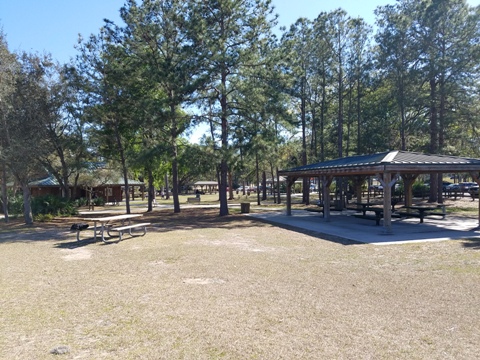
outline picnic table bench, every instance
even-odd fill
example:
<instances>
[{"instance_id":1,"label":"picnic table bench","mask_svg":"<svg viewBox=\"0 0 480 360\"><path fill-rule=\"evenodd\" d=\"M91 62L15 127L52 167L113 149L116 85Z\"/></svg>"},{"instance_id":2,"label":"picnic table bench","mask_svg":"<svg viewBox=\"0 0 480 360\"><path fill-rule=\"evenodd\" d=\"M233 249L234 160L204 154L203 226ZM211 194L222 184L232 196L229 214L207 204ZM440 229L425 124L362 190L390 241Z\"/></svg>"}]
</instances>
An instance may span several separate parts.
<instances>
[{"instance_id":1,"label":"picnic table bench","mask_svg":"<svg viewBox=\"0 0 480 360\"><path fill-rule=\"evenodd\" d=\"M128 230L128 231L131 236L135 236L132 233L132 229L141 228L143 228L143 232L142 236L146 234L146 230L147 226L151 225L151 223L134 223L136 224L132 224L124 226L116 227L112 227L107 230L107 232L114 231L119 233L119 241L123 240L122 239L122 235L123 231Z\"/></svg>"},{"instance_id":2,"label":"picnic table bench","mask_svg":"<svg viewBox=\"0 0 480 360\"><path fill-rule=\"evenodd\" d=\"M366 211L371 207L378 204L371 203L367 202L368 203L362 202L358 202L353 204L356 206L350 206L350 205L346 207L347 210L360 211L363 213L363 216L366 216Z\"/></svg>"},{"instance_id":3,"label":"picnic table bench","mask_svg":"<svg viewBox=\"0 0 480 360\"><path fill-rule=\"evenodd\" d=\"M315 204L321 209L317 211L323 213L323 217L324 216L325 210L324 202L320 200ZM330 211L336 211L337 209L335 205L336 204L331 203L330 206Z\"/></svg>"},{"instance_id":4,"label":"picnic table bench","mask_svg":"<svg viewBox=\"0 0 480 360\"><path fill-rule=\"evenodd\" d=\"M349 207L346 209L358 211L362 213L353 214L354 217L364 219L371 220L375 220L377 226L380 226L380 221L383 217L383 208L378 204L357 203L358 207ZM392 212L390 217L400 217L396 212ZM373 212L376 214L367 214L367 212Z\"/></svg>"},{"instance_id":5,"label":"picnic table bench","mask_svg":"<svg viewBox=\"0 0 480 360\"><path fill-rule=\"evenodd\" d=\"M108 235L108 236L112 236L111 231L118 232L120 240L121 240L123 230L128 230L131 235L131 230L137 228L144 228L144 235L146 232L146 226L150 225L150 223L131 224L131 219L143 216L143 214L122 214L120 215L116 215L103 217L89 218L83 218L82 221L93 221L94 223L93 230L94 234L94 238L95 242L98 234L101 236L102 241L106 243L105 234L105 229ZM80 241L79 236L80 232L86 230L90 226L87 224L75 224L78 225L85 225L76 227L72 226L72 231L77 231L77 240Z\"/></svg>"},{"instance_id":6,"label":"picnic table bench","mask_svg":"<svg viewBox=\"0 0 480 360\"><path fill-rule=\"evenodd\" d=\"M200 203L200 197L188 197L187 199L187 203Z\"/></svg>"},{"instance_id":7,"label":"picnic table bench","mask_svg":"<svg viewBox=\"0 0 480 360\"><path fill-rule=\"evenodd\" d=\"M446 214L447 216L446 210L446 206L444 205L437 205L435 209L431 211L426 211L425 215L433 215L442 216L442 219L445 219Z\"/></svg>"},{"instance_id":8,"label":"picnic table bench","mask_svg":"<svg viewBox=\"0 0 480 360\"><path fill-rule=\"evenodd\" d=\"M433 215L440 216L444 219L446 215L445 205L428 206L422 205L414 205L412 206L403 206L402 209L406 209L407 211L400 210L396 212L402 217L415 217L420 219L420 223L423 223L426 216L431 216ZM408 211L412 209L414 211Z\"/></svg>"},{"instance_id":9,"label":"picnic table bench","mask_svg":"<svg viewBox=\"0 0 480 360\"><path fill-rule=\"evenodd\" d=\"M380 224L380 221L383 217L383 208L370 206L364 206L360 209L354 209L363 212L352 215L357 218L372 220L375 220L377 226L381 225ZM366 214L367 211L376 213L374 214L376 215Z\"/></svg>"},{"instance_id":10,"label":"picnic table bench","mask_svg":"<svg viewBox=\"0 0 480 360\"><path fill-rule=\"evenodd\" d=\"M348 205L346 208L348 210L361 211L365 216L367 211L371 208L376 206L379 207L384 205L378 203L364 202L357 202L352 204L355 206ZM400 201L401 203L401 199L396 197L391 199L392 211L395 211L395 207Z\"/></svg>"}]
</instances>

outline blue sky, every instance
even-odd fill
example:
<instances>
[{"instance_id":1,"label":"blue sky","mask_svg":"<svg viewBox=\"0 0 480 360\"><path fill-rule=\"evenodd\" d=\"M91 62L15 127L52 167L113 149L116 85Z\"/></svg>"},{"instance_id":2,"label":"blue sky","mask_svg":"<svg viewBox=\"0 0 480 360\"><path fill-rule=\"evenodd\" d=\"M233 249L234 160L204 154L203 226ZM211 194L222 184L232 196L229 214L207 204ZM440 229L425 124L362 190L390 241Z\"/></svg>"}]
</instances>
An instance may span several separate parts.
<instances>
[{"instance_id":1,"label":"blue sky","mask_svg":"<svg viewBox=\"0 0 480 360\"><path fill-rule=\"evenodd\" d=\"M46 52L52 54L53 58L61 62L66 62L77 53L74 48L79 33L86 37L93 33L98 33L98 29L103 25L103 18L119 22L119 9L124 4L124 0L0 0L0 25L6 34L10 51ZM344 9L352 17L360 16L373 26L374 20L373 10L378 6L395 3L395 0L339 0L335 1L317 0L271 0L279 16L279 24L287 27L293 23L300 17L305 17L313 19L322 11L330 11L340 7ZM469 0L470 5L478 5L480 0Z\"/></svg>"}]
</instances>

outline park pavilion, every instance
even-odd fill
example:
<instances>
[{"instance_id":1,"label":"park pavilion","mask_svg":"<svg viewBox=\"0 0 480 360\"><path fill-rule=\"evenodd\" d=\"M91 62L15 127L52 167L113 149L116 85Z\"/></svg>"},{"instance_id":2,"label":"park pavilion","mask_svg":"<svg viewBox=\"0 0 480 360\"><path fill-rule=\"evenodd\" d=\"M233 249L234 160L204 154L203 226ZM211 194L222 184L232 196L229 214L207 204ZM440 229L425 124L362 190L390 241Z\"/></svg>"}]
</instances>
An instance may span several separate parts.
<instances>
[{"instance_id":1,"label":"park pavilion","mask_svg":"<svg viewBox=\"0 0 480 360\"><path fill-rule=\"evenodd\" d=\"M326 221L330 221L330 205L331 201L330 186L335 177L345 177L351 179L354 185L357 201L360 202L362 185L368 177L372 176L377 178L383 186L383 226L386 233L392 233L392 193L391 189L399 179L403 179L405 192L405 206L412 206L412 187L415 179L421 174L468 173L480 185L480 159L443 155L427 154L403 151L389 151L375 154L353 156L302 166L280 171L279 174L287 178L287 215L291 215L291 201L292 187L298 178L309 178L318 177L322 184L322 192L324 211L324 217ZM480 222L480 202L479 204L479 224Z\"/></svg>"}]
</instances>

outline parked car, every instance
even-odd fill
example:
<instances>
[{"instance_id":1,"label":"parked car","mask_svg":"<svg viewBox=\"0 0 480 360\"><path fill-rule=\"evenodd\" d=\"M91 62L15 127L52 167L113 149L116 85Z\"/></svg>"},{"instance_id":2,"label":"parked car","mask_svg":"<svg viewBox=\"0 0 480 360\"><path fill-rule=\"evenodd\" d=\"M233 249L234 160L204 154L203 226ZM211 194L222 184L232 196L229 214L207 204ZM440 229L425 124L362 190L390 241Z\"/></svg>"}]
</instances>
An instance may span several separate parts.
<instances>
[{"instance_id":1,"label":"parked car","mask_svg":"<svg viewBox=\"0 0 480 360\"><path fill-rule=\"evenodd\" d=\"M442 187L444 192L445 191L446 191L448 186L451 185L452 185L452 183L447 181L443 181Z\"/></svg>"},{"instance_id":2,"label":"parked car","mask_svg":"<svg viewBox=\"0 0 480 360\"><path fill-rule=\"evenodd\" d=\"M468 191L471 187L478 186L478 184L474 182L463 182L459 184L460 186L460 190L464 192L468 192Z\"/></svg>"},{"instance_id":3,"label":"parked car","mask_svg":"<svg viewBox=\"0 0 480 360\"><path fill-rule=\"evenodd\" d=\"M443 191L448 191L448 186L453 185L459 185L457 184L452 184L452 183L447 181L443 181L442 183L442 187ZM430 187L430 182L428 181L423 184L429 189Z\"/></svg>"},{"instance_id":4,"label":"parked car","mask_svg":"<svg viewBox=\"0 0 480 360\"><path fill-rule=\"evenodd\" d=\"M472 198L478 197L479 195L479 188L478 183L476 186L472 186L468 189L468 193L472 196Z\"/></svg>"},{"instance_id":5,"label":"parked car","mask_svg":"<svg viewBox=\"0 0 480 360\"><path fill-rule=\"evenodd\" d=\"M460 184L456 183L452 184L451 184L446 187L446 191L451 192L461 191L460 190Z\"/></svg>"}]
</instances>

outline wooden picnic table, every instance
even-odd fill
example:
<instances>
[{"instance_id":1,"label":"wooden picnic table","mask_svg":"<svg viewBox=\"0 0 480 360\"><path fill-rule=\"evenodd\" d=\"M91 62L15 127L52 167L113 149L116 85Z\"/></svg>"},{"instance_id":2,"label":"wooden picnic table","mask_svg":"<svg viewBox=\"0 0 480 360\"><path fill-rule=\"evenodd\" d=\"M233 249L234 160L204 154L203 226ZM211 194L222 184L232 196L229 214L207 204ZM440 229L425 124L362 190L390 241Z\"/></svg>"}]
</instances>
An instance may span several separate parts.
<instances>
[{"instance_id":1,"label":"wooden picnic table","mask_svg":"<svg viewBox=\"0 0 480 360\"><path fill-rule=\"evenodd\" d=\"M110 237L109 229L111 224L117 222L121 222L121 225L124 226L126 221L130 225L130 219L143 216L143 214L120 214L122 215L117 215L101 217L91 218L82 218L83 221L94 221L94 239L96 242L97 231L101 236L102 242L106 242L104 236L105 228L107 228L107 232ZM97 223L100 225L97 227Z\"/></svg>"},{"instance_id":2,"label":"wooden picnic table","mask_svg":"<svg viewBox=\"0 0 480 360\"><path fill-rule=\"evenodd\" d=\"M374 212L375 213L375 217L376 225L379 226L380 224L380 220L382 219L383 215L383 207L379 207L378 205L376 206L368 206L364 208L365 212L368 211Z\"/></svg>"},{"instance_id":3,"label":"wooden picnic table","mask_svg":"<svg viewBox=\"0 0 480 360\"><path fill-rule=\"evenodd\" d=\"M413 210L416 212L411 214L407 213L402 213L402 216L414 216L420 218L420 223L423 223L424 218L427 214L431 212L439 209L439 207L437 206L416 205L415 205L411 205L413 206L405 206L401 207L404 208L408 210ZM438 215L442 215L440 212Z\"/></svg>"},{"instance_id":4,"label":"wooden picnic table","mask_svg":"<svg viewBox=\"0 0 480 360\"><path fill-rule=\"evenodd\" d=\"M372 207L379 204L377 204L368 202L355 202L357 203L352 203L357 207L347 207L348 211L349 210L361 211L365 217L366 214L366 211L371 207Z\"/></svg>"},{"instance_id":5,"label":"wooden picnic table","mask_svg":"<svg viewBox=\"0 0 480 360\"><path fill-rule=\"evenodd\" d=\"M362 215L359 214L353 215L358 218L369 219L375 220L377 226L380 225L380 220L382 219L383 215L383 207L380 207L379 204L369 203L356 203L357 207L358 208L348 208L348 209L360 211L362 212ZM366 214L367 211L374 212L375 216Z\"/></svg>"}]
</instances>

